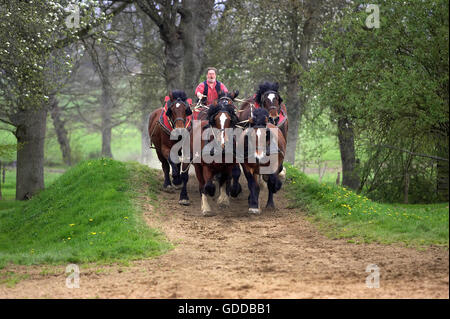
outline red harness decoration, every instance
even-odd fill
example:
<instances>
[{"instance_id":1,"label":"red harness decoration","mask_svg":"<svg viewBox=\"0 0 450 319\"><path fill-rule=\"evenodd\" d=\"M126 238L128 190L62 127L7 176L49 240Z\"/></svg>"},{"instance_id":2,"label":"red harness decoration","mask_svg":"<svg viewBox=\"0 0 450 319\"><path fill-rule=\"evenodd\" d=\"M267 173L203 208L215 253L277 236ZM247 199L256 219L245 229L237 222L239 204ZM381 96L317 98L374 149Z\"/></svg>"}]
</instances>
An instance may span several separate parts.
<instances>
[{"instance_id":1,"label":"red harness decoration","mask_svg":"<svg viewBox=\"0 0 450 319\"><path fill-rule=\"evenodd\" d=\"M173 126L169 118L166 114L168 107L168 102L170 99L167 95L165 98L165 104L163 108L163 111L159 119L159 122L164 130L170 135L173 129ZM186 117L186 121L185 128L189 129L191 125L192 117L192 115ZM190 98L189 100L188 98L188 104L189 102Z\"/></svg>"},{"instance_id":2,"label":"red harness decoration","mask_svg":"<svg viewBox=\"0 0 450 319\"><path fill-rule=\"evenodd\" d=\"M281 127L287 119L287 114L284 114L284 112L283 108L280 108L278 124L276 125L279 127Z\"/></svg>"}]
</instances>

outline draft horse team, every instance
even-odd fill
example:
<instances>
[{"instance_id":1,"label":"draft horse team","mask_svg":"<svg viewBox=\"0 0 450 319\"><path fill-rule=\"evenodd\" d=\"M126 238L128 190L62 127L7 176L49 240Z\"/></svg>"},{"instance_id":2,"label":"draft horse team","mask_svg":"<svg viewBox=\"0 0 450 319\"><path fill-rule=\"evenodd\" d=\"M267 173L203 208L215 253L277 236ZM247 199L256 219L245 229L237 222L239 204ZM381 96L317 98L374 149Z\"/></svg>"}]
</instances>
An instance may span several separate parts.
<instances>
[{"instance_id":1,"label":"draft horse team","mask_svg":"<svg viewBox=\"0 0 450 319\"><path fill-rule=\"evenodd\" d=\"M211 208L209 201L219 191L217 203L219 207L229 207L231 197L237 197L242 190L239 180L242 171L247 181L249 192L248 202L250 214L259 214L261 210L259 195L261 186L267 185L268 195L266 208L275 208L273 196L281 187L285 172L283 165L286 148L288 125L287 111L279 92L277 83L265 82L260 84L256 93L250 98L243 101L239 108L236 104L239 92L226 93L220 92L217 100L209 105L203 105L200 99L195 106L187 97L185 92L179 90L171 91L165 99L165 105L150 114L148 129L151 147L155 148L158 158L161 162L164 175L164 191L180 190L179 204L184 205L190 204L187 188L189 166L194 166L201 197L201 208L203 216L212 216L216 214ZM172 172L172 180L170 176L170 168Z\"/></svg>"}]
</instances>

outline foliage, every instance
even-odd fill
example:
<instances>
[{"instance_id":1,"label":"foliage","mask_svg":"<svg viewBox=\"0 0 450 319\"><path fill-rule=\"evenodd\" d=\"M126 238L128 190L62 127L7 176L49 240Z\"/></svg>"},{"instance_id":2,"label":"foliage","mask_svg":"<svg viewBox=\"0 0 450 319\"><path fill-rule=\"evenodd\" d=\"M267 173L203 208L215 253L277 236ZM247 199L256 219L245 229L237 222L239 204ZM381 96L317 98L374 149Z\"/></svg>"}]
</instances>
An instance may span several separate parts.
<instances>
[{"instance_id":1,"label":"foliage","mask_svg":"<svg viewBox=\"0 0 450 319\"><path fill-rule=\"evenodd\" d=\"M53 89L57 81L49 82L48 78L56 79L59 75L65 76L71 58L62 51L56 51L61 47L62 39L68 42L77 39L78 28L72 27L66 23L67 15L66 11L69 6L79 2L71 1L13 1L0 1L0 8L2 12L2 18L0 22L0 72L2 76L0 80L0 101L3 109L0 115L4 118L13 114L15 109L30 105L41 105L49 100L49 91ZM95 14L95 6L98 1L85 1L79 5L80 19L78 27L83 29ZM106 18L102 15L98 20ZM7 106L10 110L5 112Z\"/></svg>"},{"instance_id":2,"label":"foliage","mask_svg":"<svg viewBox=\"0 0 450 319\"><path fill-rule=\"evenodd\" d=\"M441 204L419 205L385 204L376 203L364 196L339 186L325 183L320 184L311 179L294 167L287 165L287 189L294 206L306 209L311 217L321 223L325 232L329 235L336 238L346 238L353 242L403 243L414 246L429 245L435 244L448 246L449 236L449 216L448 203Z\"/></svg>"},{"instance_id":3,"label":"foliage","mask_svg":"<svg viewBox=\"0 0 450 319\"><path fill-rule=\"evenodd\" d=\"M16 202L10 207L3 202L0 211L0 263L12 262L22 264L82 262L125 260L160 254L168 249L169 245L156 230L148 228L143 219L136 200L140 194L149 196L152 203L156 200L158 184L155 172L137 164L126 164L106 159L84 161L68 171L47 188L28 202Z\"/></svg>"},{"instance_id":4,"label":"foliage","mask_svg":"<svg viewBox=\"0 0 450 319\"><path fill-rule=\"evenodd\" d=\"M392 0L373 1L380 8L380 28L369 29L364 25L367 17L364 1L355 1L355 6L344 12L343 16L331 22L324 28L322 36L323 45L315 50L314 57L315 63L311 70L307 87L308 93L317 97L319 108L329 108L332 121L344 114L351 118L355 128L357 149L361 164L361 189L371 197L378 200L399 201L404 196L406 179L411 176L410 200L414 202L435 200L435 187L428 187L436 182L436 163L428 158L419 157L412 154L427 154L448 158L448 78L449 70L448 59L448 1L441 0L427 1L411 1L407 4Z\"/></svg>"}]
</instances>

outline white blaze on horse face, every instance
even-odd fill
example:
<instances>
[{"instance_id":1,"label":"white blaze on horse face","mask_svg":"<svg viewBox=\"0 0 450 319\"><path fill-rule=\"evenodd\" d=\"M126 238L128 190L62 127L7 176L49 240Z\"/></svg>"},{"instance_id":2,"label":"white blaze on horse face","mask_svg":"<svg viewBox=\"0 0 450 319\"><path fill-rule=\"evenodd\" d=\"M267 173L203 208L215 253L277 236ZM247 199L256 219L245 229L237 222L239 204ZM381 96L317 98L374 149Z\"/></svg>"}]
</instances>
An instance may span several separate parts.
<instances>
[{"instance_id":1,"label":"white blaze on horse face","mask_svg":"<svg viewBox=\"0 0 450 319\"><path fill-rule=\"evenodd\" d=\"M180 105L180 103L177 103L176 106L177 109Z\"/></svg>"},{"instance_id":2,"label":"white blaze on horse face","mask_svg":"<svg viewBox=\"0 0 450 319\"><path fill-rule=\"evenodd\" d=\"M261 130L263 130L259 128L256 130L256 134L258 138L256 145L255 157L259 160L261 160L264 156L264 150L259 149L261 146Z\"/></svg>"},{"instance_id":3,"label":"white blaze on horse face","mask_svg":"<svg viewBox=\"0 0 450 319\"><path fill-rule=\"evenodd\" d=\"M226 117L225 113L223 113L220 115L220 119L219 117L220 121L221 129L224 129L225 122L227 119L227 115Z\"/></svg>"},{"instance_id":4,"label":"white blaze on horse face","mask_svg":"<svg viewBox=\"0 0 450 319\"><path fill-rule=\"evenodd\" d=\"M219 118L220 119L221 133L221 143L223 148L225 142L224 135L224 128L225 122L227 119L227 115L226 117L225 113L222 113Z\"/></svg>"},{"instance_id":5,"label":"white blaze on horse face","mask_svg":"<svg viewBox=\"0 0 450 319\"><path fill-rule=\"evenodd\" d=\"M273 93L271 93L268 95L268 99L273 103L274 97L275 99L275 94Z\"/></svg>"}]
</instances>

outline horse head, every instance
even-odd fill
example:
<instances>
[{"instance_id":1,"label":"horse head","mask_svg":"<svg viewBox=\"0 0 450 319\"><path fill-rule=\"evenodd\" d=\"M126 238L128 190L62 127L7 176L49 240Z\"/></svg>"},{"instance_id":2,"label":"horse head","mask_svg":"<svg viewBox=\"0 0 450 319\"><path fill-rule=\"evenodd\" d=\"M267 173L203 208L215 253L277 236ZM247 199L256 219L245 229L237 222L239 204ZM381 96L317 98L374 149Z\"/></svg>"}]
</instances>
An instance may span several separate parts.
<instances>
[{"instance_id":1,"label":"horse head","mask_svg":"<svg viewBox=\"0 0 450 319\"><path fill-rule=\"evenodd\" d=\"M219 130L221 135L221 139L220 139L222 150L228 141L228 135L226 129L235 127L239 120L236 114L236 109L233 103L234 98L238 95L238 91L221 96L216 104L210 106L208 113L208 119L210 128L215 128Z\"/></svg>"},{"instance_id":2,"label":"horse head","mask_svg":"<svg viewBox=\"0 0 450 319\"><path fill-rule=\"evenodd\" d=\"M269 122L277 126L279 119L279 115L281 111L281 104L283 100L280 95L278 91L278 83L269 82L265 82L260 84L256 96L256 101L264 108L269 112Z\"/></svg>"},{"instance_id":3,"label":"horse head","mask_svg":"<svg viewBox=\"0 0 450 319\"><path fill-rule=\"evenodd\" d=\"M188 116L192 115L192 110L191 112L190 104L185 92L180 90L169 91L169 99L166 114L174 128L185 128L186 120Z\"/></svg>"}]
</instances>

